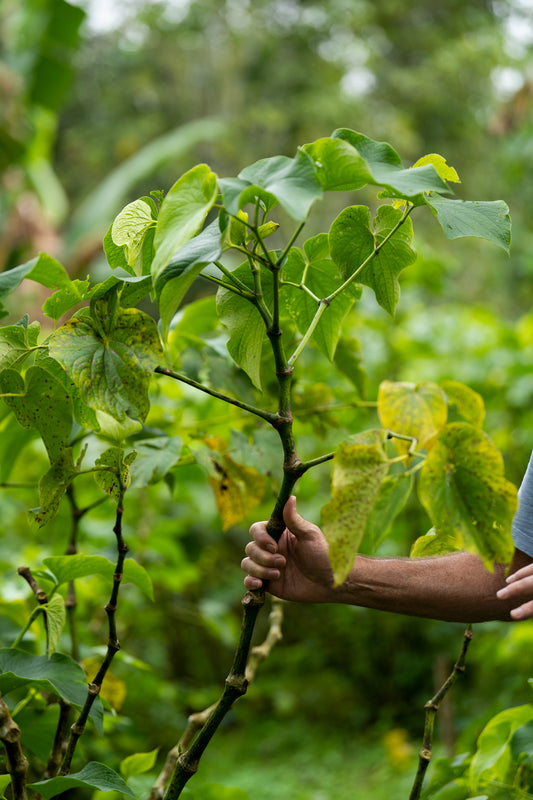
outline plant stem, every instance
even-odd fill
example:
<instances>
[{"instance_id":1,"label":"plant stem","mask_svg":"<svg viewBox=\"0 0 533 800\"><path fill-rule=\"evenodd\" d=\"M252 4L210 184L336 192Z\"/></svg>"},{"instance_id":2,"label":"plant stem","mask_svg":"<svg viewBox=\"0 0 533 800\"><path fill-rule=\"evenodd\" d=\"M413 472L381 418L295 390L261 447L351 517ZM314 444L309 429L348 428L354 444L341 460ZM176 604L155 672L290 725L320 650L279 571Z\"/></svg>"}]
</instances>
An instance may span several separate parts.
<instances>
[{"instance_id":1,"label":"plant stem","mask_svg":"<svg viewBox=\"0 0 533 800\"><path fill-rule=\"evenodd\" d=\"M71 705L60 698L59 703L60 713L52 747L42 779L47 779L55 776L63 757L63 752L67 745L67 735L69 718L71 710Z\"/></svg>"},{"instance_id":2,"label":"plant stem","mask_svg":"<svg viewBox=\"0 0 533 800\"><path fill-rule=\"evenodd\" d=\"M84 732L91 709L101 689L104 678L115 655L120 649L120 643L117 636L115 613L117 609L119 590L123 575L123 567L128 548L123 539L122 532L123 503L125 490L122 484L119 470L117 477L119 484L119 499L117 505L115 524L113 530L117 543L117 560L113 577L113 585L110 598L105 608L108 619L108 634L107 651L103 661L95 677L89 685L86 700L77 719L71 728L66 750L59 772L60 776L69 774L72 760L78 740Z\"/></svg>"},{"instance_id":3,"label":"plant stem","mask_svg":"<svg viewBox=\"0 0 533 800\"><path fill-rule=\"evenodd\" d=\"M13 800L27 800L26 783L26 779L28 767L28 762L23 753L21 748L20 741L21 732L18 726L13 720L10 714L8 707L0 695L0 740L3 744L6 756L7 770L11 778L12 794Z\"/></svg>"},{"instance_id":4,"label":"plant stem","mask_svg":"<svg viewBox=\"0 0 533 800\"><path fill-rule=\"evenodd\" d=\"M382 240L374 246L373 250L368 256L348 278L345 282L327 297L320 300L318 308L312 321L297 348L293 354L289 359L289 364L293 365L309 341L325 310L338 295L345 291L348 286L355 281L356 278L374 257L375 258L383 247L392 237L406 220L414 206L408 205L401 217L396 224Z\"/></svg>"},{"instance_id":5,"label":"plant stem","mask_svg":"<svg viewBox=\"0 0 533 800\"><path fill-rule=\"evenodd\" d=\"M23 566L17 569L18 574L26 580L33 592L39 606L45 605L48 601L48 597L46 593L38 584L34 578L29 567ZM48 618L45 610L43 608L42 613L46 639L46 654L49 655L49 643ZM29 624L19 636L13 646L14 647L20 642L29 626L38 614L32 614Z\"/></svg>"},{"instance_id":6,"label":"plant stem","mask_svg":"<svg viewBox=\"0 0 533 800\"><path fill-rule=\"evenodd\" d=\"M151 790L148 800L162 800L167 785L175 770L184 769L178 762L180 756L187 751L189 751L197 733L203 728L219 704L215 703L202 711L194 713L189 716L187 727L179 741L169 752L163 768ZM266 638L262 643L251 650L246 666L245 675L248 686L254 680L260 663L267 658L274 646L282 639L283 601L272 598L272 608L269 619L269 628Z\"/></svg>"},{"instance_id":7,"label":"plant stem","mask_svg":"<svg viewBox=\"0 0 533 800\"><path fill-rule=\"evenodd\" d=\"M419 800L421 793L423 781L432 756L432 748L435 719L441 702L458 678L459 674L464 673L466 654L473 635L471 623L465 630L462 648L458 659L453 668L451 674L433 698L426 703L425 708L426 713L422 747L419 754L419 763L409 800Z\"/></svg>"},{"instance_id":8,"label":"plant stem","mask_svg":"<svg viewBox=\"0 0 533 800\"><path fill-rule=\"evenodd\" d=\"M286 246L282 252L276 263L276 265L278 268L282 266L291 248L301 232L305 224L305 221L300 223L289 240Z\"/></svg>"},{"instance_id":9,"label":"plant stem","mask_svg":"<svg viewBox=\"0 0 533 800\"><path fill-rule=\"evenodd\" d=\"M154 371L158 374L165 375L195 388L211 396L238 407L263 419L271 424L275 424L276 420L276 415L230 397L197 382L180 373L175 372L165 367L157 366Z\"/></svg>"}]
</instances>

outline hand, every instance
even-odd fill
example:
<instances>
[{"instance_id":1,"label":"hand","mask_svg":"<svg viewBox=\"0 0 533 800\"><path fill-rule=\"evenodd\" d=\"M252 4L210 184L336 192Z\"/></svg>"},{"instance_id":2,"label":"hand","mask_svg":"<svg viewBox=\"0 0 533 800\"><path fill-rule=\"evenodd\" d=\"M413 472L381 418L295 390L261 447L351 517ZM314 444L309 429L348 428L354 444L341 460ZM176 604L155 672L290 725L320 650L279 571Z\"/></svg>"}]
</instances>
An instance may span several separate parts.
<instances>
[{"instance_id":1,"label":"hand","mask_svg":"<svg viewBox=\"0 0 533 800\"><path fill-rule=\"evenodd\" d=\"M284 511L284 519L286 528L277 544L267 532L265 522L255 522L250 529L252 540L246 547L247 556L241 563L242 569L248 573L244 583L247 589L259 589L264 581L268 581L268 591L275 596L283 599L302 602L326 602L332 599L333 574L329 563L327 543L320 528L301 517L296 510L296 499L293 495L287 502Z\"/></svg>"},{"instance_id":2,"label":"hand","mask_svg":"<svg viewBox=\"0 0 533 800\"><path fill-rule=\"evenodd\" d=\"M517 602L523 601L525 597L533 597L533 563L520 569L508 576L506 580L507 584L504 588L500 589L497 593L498 598L508 600L516 599ZM524 620L533 617L533 598L519 605L510 611L510 616L515 620Z\"/></svg>"}]
</instances>

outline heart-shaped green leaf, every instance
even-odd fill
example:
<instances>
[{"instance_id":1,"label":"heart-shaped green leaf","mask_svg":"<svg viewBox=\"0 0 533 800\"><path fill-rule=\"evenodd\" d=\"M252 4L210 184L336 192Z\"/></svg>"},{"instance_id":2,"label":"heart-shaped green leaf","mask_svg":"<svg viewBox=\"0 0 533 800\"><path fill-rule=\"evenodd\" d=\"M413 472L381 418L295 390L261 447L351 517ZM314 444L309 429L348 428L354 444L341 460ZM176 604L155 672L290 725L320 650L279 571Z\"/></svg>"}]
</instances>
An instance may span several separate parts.
<instances>
[{"instance_id":1,"label":"heart-shaped green leaf","mask_svg":"<svg viewBox=\"0 0 533 800\"><path fill-rule=\"evenodd\" d=\"M93 409L102 410L121 421L127 416L143 421L149 409L148 388L153 370L162 358L162 350L155 322L147 315L136 309L121 309L107 295L91 304L91 315L86 314L73 318L55 332L50 341L50 354L61 363L77 387L84 402Z\"/></svg>"}]
</instances>

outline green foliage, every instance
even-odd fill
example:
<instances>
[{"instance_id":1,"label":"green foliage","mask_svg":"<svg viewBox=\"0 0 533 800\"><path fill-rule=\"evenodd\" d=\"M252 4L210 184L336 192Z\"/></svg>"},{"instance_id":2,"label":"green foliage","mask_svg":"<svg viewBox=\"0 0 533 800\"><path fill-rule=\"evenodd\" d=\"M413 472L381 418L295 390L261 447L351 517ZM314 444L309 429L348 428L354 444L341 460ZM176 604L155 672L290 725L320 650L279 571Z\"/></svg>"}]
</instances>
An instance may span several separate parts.
<instances>
[{"instance_id":1,"label":"green foliage","mask_svg":"<svg viewBox=\"0 0 533 800\"><path fill-rule=\"evenodd\" d=\"M89 762L79 772L56 777L29 785L47 799L68 790L79 787L86 787L105 792L114 791L126 796L136 798L135 794L132 790L116 772L104 764Z\"/></svg>"},{"instance_id":2,"label":"green foliage","mask_svg":"<svg viewBox=\"0 0 533 800\"><path fill-rule=\"evenodd\" d=\"M515 490L504 478L501 456L480 428L484 411L480 396L458 381L434 382L381 381L376 403L367 401L359 344L346 330L362 312L365 286L372 290L379 305L393 317L399 301L399 275L415 261L412 218L418 213L433 213L453 174L436 155L414 168L405 168L398 153L389 145L345 128L300 148L294 157L274 156L254 163L232 178L221 178L205 163L194 167L177 180L164 198L157 191L127 204L108 228L103 247L112 273L97 281L72 281L58 262L43 255L15 269L0 284L3 297L29 278L54 292L42 307L53 322L81 304L62 325L41 331L26 318L0 329L0 388L3 414L20 428L19 448L26 447L30 429L49 455L31 466L41 501L32 518L53 532L51 555L30 553L32 574L45 588L30 584L39 603L20 625L18 607L9 609L7 638L16 648L4 651L3 693L29 691L21 701L37 716L45 691L76 705L76 723L64 737L66 748L59 775L32 784L45 798L78 785L135 796L131 788L96 755L78 772L71 771L78 739L89 717L102 724L99 693L113 705L120 692L105 687L115 679L109 667L119 648L115 616L123 601L123 584L134 583L150 601L155 577L164 598L201 575L211 550L202 544L218 510L218 525L228 535L263 502L271 507L268 529L275 538L283 531L282 509L300 478L316 467L332 460L331 499L321 511L336 583L344 581L361 546L379 548L413 495L415 485L435 530L433 549L469 548L488 561L508 559ZM169 800L178 797L190 775L186 761L196 762L242 686L254 617L245 623L232 674L213 717L179 760L169 784ZM107 585L107 644L97 667L90 666L90 687L81 689L76 665L80 635L85 649L95 650L91 627L79 634L73 598L79 595L86 615L95 604L91 590ZM510 222L504 203L469 205L458 224L452 212L438 212L445 231L508 243ZM374 212L362 204L343 207L329 228L296 245L317 201L328 191L364 190L364 202L370 187L378 187L380 199L391 199ZM155 756L142 752L123 762L123 777L151 779ZM338 431L327 407L337 400L356 406L349 423ZM307 449L305 409L333 448L326 451L314 435L307 461L298 454ZM238 797L239 790L199 787L191 796ZM180 308L189 291L217 290L216 301L201 297ZM162 577L161 558L179 564L176 578ZM174 516L188 519L187 539L179 543ZM126 537L139 551L139 559L127 558ZM45 623L46 654L41 654L40 621ZM182 635L167 626L165 645ZM316 349L327 360L315 367ZM70 646L71 658L53 651ZM115 725L111 715L104 715L105 726ZM451 412L464 421L448 421ZM159 517L162 503L169 517Z\"/></svg>"}]
</instances>

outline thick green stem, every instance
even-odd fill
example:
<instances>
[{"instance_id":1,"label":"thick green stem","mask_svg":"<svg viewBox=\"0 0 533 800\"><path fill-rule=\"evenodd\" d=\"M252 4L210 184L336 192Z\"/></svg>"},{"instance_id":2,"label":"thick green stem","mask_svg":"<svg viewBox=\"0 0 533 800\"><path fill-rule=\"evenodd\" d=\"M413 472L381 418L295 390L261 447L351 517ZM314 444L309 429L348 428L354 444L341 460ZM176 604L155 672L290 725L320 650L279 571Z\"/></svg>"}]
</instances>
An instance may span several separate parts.
<instances>
[{"instance_id":1,"label":"thick green stem","mask_svg":"<svg viewBox=\"0 0 533 800\"><path fill-rule=\"evenodd\" d=\"M258 613L264 602L264 593L260 597L256 593L248 592L244 596L242 601L244 612L240 638L230 673L226 679L224 691L220 699L213 709L209 717L188 750L184 752L178 757L176 767L170 781L165 800L176 800L180 795L187 782L197 771L200 759L220 724L237 699L246 693L248 682L246 678L246 666L250 649L252 635Z\"/></svg>"},{"instance_id":2,"label":"thick green stem","mask_svg":"<svg viewBox=\"0 0 533 800\"><path fill-rule=\"evenodd\" d=\"M425 706L426 713L422 747L419 754L418 768L410 795L408 800L419 800L425 775L432 757L433 734L436 715L442 701L458 678L459 674L464 674L466 654L473 635L470 623L465 630L462 648L458 659L449 677L432 699L427 702Z\"/></svg>"}]
</instances>

